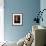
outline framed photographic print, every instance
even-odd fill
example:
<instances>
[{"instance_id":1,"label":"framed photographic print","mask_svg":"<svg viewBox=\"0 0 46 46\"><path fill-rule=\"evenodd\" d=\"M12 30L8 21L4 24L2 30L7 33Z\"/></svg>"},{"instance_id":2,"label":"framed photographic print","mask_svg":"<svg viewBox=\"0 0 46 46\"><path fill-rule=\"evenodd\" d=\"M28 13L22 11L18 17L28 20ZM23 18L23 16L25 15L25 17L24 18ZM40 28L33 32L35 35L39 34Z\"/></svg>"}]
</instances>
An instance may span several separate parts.
<instances>
[{"instance_id":1,"label":"framed photographic print","mask_svg":"<svg viewBox=\"0 0 46 46\"><path fill-rule=\"evenodd\" d=\"M22 14L13 14L13 25L22 25Z\"/></svg>"}]
</instances>

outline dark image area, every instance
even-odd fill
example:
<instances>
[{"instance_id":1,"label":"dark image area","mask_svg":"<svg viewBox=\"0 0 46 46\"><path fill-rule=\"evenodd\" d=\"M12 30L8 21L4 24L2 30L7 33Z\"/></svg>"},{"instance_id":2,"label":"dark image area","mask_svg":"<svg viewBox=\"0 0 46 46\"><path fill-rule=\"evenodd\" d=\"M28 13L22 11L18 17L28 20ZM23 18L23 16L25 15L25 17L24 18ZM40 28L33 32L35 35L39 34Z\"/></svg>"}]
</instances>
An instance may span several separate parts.
<instances>
[{"instance_id":1,"label":"dark image area","mask_svg":"<svg viewBox=\"0 0 46 46\"><path fill-rule=\"evenodd\" d=\"M21 16L18 15L14 16L14 23L20 23L20 17Z\"/></svg>"}]
</instances>

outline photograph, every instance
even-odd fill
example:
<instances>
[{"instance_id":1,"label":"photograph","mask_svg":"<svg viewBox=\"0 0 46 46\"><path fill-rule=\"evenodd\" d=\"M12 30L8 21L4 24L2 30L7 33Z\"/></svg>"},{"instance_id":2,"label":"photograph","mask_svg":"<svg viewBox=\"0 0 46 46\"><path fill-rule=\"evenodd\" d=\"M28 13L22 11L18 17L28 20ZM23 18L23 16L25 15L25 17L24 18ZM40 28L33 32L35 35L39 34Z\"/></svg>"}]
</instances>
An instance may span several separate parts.
<instances>
[{"instance_id":1,"label":"photograph","mask_svg":"<svg viewBox=\"0 0 46 46\"><path fill-rule=\"evenodd\" d=\"M13 25L22 25L22 14L13 14Z\"/></svg>"}]
</instances>

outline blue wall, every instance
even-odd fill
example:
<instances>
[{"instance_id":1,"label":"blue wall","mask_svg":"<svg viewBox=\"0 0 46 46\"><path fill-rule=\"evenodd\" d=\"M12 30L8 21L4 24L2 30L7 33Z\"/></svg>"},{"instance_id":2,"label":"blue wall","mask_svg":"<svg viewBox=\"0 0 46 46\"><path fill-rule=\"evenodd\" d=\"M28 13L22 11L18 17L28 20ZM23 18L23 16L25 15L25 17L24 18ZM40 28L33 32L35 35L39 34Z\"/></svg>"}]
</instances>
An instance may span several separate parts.
<instances>
[{"instance_id":1,"label":"blue wall","mask_svg":"<svg viewBox=\"0 0 46 46\"><path fill-rule=\"evenodd\" d=\"M44 22L40 21L40 25L45 26L46 28L46 10L43 12L42 18L43 16L43 21ZM41 0L40 3L40 10L43 11L41 10L46 9L46 4L46 0Z\"/></svg>"},{"instance_id":2,"label":"blue wall","mask_svg":"<svg viewBox=\"0 0 46 46\"><path fill-rule=\"evenodd\" d=\"M32 27L32 23L35 16L36 18L36 16L35 12L39 11L40 7L40 1L38 0L4 0L4 29L5 33L4 31L5 39L5 40L10 41L17 41L21 38L25 36L30 30L31 32ZM13 26L12 23L12 13L23 13L23 25L21 26Z\"/></svg>"}]
</instances>

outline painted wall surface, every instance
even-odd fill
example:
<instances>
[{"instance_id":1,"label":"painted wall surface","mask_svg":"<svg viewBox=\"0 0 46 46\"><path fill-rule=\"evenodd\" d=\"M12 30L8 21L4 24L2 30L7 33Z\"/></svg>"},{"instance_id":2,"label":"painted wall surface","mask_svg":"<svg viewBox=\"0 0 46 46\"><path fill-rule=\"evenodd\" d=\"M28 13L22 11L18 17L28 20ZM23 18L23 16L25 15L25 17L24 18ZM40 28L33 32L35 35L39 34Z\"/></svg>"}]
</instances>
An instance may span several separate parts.
<instances>
[{"instance_id":1,"label":"painted wall surface","mask_svg":"<svg viewBox=\"0 0 46 46\"><path fill-rule=\"evenodd\" d=\"M41 20L40 25L46 26L46 10L43 12L42 18L43 16L43 23ZM40 7L41 11L44 9L46 9L46 4L46 0L41 0L40 3Z\"/></svg>"},{"instance_id":2,"label":"painted wall surface","mask_svg":"<svg viewBox=\"0 0 46 46\"><path fill-rule=\"evenodd\" d=\"M4 32L5 40L10 41L17 41L21 38L23 38L26 34L32 30L32 26L33 22L32 22L35 16L36 17L38 15L34 14L39 11L40 7L40 1L38 0L4 0ZM23 25L21 26L13 26L12 23L12 13L23 13Z\"/></svg>"}]
</instances>

